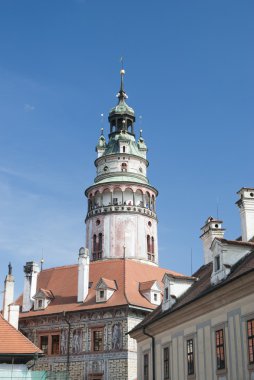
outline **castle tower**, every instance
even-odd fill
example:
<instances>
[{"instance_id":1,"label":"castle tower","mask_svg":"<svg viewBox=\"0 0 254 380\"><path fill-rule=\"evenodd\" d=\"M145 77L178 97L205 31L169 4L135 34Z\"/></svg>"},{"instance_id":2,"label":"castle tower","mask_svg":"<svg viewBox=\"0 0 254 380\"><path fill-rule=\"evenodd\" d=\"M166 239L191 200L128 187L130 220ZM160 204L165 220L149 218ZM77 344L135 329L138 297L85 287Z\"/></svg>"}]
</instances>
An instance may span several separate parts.
<instances>
[{"instance_id":1,"label":"castle tower","mask_svg":"<svg viewBox=\"0 0 254 380\"><path fill-rule=\"evenodd\" d=\"M158 266L158 250L156 204L157 190L149 184L147 176L147 168L149 163L146 158L147 148L140 130L140 139L136 140L134 129L135 117L134 110L126 104L127 95L125 91L123 81L125 72L122 68L120 72L121 78L120 90L118 94L118 104L110 111L108 119L110 127L110 131L107 141L102 132L96 147L97 155L95 162L97 173L93 185L86 189L85 194L88 199L88 210L86 218L86 246L89 250L91 261L118 258L125 258L138 260Z\"/></svg>"}]
</instances>

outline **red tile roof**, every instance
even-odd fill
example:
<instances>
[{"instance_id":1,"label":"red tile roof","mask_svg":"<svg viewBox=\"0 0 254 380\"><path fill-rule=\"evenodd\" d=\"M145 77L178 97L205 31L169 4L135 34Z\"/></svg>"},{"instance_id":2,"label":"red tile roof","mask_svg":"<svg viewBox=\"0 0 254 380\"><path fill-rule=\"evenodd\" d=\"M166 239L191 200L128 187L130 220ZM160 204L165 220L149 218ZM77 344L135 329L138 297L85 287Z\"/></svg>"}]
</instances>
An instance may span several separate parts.
<instances>
[{"instance_id":1,"label":"red tile roof","mask_svg":"<svg viewBox=\"0 0 254 380\"><path fill-rule=\"evenodd\" d=\"M21 332L17 330L5 320L0 313L0 355L26 355L38 353L42 353L43 352L24 336Z\"/></svg>"},{"instance_id":2,"label":"red tile roof","mask_svg":"<svg viewBox=\"0 0 254 380\"><path fill-rule=\"evenodd\" d=\"M153 309L157 306L152 304L139 292L139 283L154 280L157 280L160 284L166 271L174 276L182 276L181 274L151 265L136 261L127 259L111 259L103 261L95 261L90 263L90 270L89 278L90 286L88 295L84 303L77 303L78 266L74 265L59 267L44 270L38 274L38 280L37 289L43 288L49 290L54 294L54 298L50 303L46 309L35 311L34 310L20 314L20 318L41 315L45 315L63 312L85 310L101 308L101 303L96 303L96 285L101 278L113 281L117 284L117 288L111 298L105 303L105 307L112 307L130 304L149 309ZM22 296L17 301L21 306L22 302Z\"/></svg>"},{"instance_id":3,"label":"red tile roof","mask_svg":"<svg viewBox=\"0 0 254 380\"><path fill-rule=\"evenodd\" d=\"M153 286L156 281L157 280L150 280L152 281L141 282L139 286L139 290L142 292L143 291L150 290L152 286Z\"/></svg>"},{"instance_id":4,"label":"red tile roof","mask_svg":"<svg viewBox=\"0 0 254 380\"><path fill-rule=\"evenodd\" d=\"M105 278L102 277L101 279L109 289L111 289L116 290L117 288L116 289L116 284L114 280L112 280Z\"/></svg>"}]
</instances>

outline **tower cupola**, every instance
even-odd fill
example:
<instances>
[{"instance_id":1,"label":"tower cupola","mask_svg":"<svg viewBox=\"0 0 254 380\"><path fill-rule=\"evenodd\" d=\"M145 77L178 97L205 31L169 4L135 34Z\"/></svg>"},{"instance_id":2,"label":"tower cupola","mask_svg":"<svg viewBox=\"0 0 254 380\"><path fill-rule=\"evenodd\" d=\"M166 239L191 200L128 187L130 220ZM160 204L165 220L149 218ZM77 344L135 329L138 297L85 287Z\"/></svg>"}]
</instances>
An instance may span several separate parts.
<instances>
[{"instance_id":1,"label":"tower cupola","mask_svg":"<svg viewBox=\"0 0 254 380\"><path fill-rule=\"evenodd\" d=\"M110 133L109 137L113 136L118 133L123 133L127 132L135 136L134 133L134 129L135 115L134 111L131 107L127 105L126 100L128 97L124 89L124 78L125 70L122 68L120 72L121 78L120 89L117 95L118 100L118 104L110 111L108 119L110 124Z\"/></svg>"}]
</instances>

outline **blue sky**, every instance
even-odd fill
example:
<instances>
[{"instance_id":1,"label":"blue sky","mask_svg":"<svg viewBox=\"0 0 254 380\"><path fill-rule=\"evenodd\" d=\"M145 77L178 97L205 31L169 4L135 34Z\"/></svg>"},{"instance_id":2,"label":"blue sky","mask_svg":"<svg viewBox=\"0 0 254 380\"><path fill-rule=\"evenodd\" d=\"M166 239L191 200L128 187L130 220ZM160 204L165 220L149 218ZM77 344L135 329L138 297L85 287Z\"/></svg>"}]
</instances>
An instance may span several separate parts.
<instances>
[{"instance_id":1,"label":"blue sky","mask_svg":"<svg viewBox=\"0 0 254 380\"><path fill-rule=\"evenodd\" d=\"M254 186L253 169L254 109L254 44L254 2L227 0L140 1L64 0L1 0L0 9L0 252L1 261L0 279L3 283L9 260L13 265L18 294L22 289L24 263L29 260L39 261L43 251L46 267L75 263L79 247L84 245L86 202L83 191L94 179L95 147L101 127L108 128L107 121L101 121L100 113L106 114L116 102L115 96L119 87L120 56L124 56L126 73L125 81L130 105L135 109L137 118L136 131L141 128L149 149L149 180L159 191L158 205L160 265L190 274L190 252L193 251L193 270L203 263L202 246L199 238L200 228L209 215L216 215L219 204L219 217L223 219L227 238L235 238L240 235L240 217L235 203L237 199L236 192L243 186Z\"/></svg>"}]
</instances>

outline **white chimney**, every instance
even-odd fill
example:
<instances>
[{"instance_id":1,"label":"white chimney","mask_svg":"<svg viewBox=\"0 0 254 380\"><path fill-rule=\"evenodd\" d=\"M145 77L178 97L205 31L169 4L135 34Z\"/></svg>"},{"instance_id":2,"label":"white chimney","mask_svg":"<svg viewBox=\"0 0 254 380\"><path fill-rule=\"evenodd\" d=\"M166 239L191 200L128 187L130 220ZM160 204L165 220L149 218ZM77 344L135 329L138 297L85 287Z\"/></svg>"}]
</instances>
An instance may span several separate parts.
<instances>
[{"instance_id":1,"label":"white chimney","mask_svg":"<svg viewBox=\"0 0 254 380\"><path fill-rule=\"evenodd\" d=\"M222 228L222 223L224 223L220 220L212 218L214 217L209 217L206 221L204 226L201 228L202 234L200 237L203 241L204 260L205 264L209 264L208 263L213 261L212 252L210 248L215 237L216 238L223 238L225 229Z\"/></svg>"},{"instance_id":2,"label":"white chimney","mask_svg":"<svg viewBox=\"0 0 254 380\"><path fill-rule=\"evenodd\" d=\"M11 263L9 263L8 268L8 274L5 279L4 285L3 304L3 315L4 319L8 321L9 319L9 305L14 303L14 278L12 275L12 268Z\"/></svg>"},{"instance_id":3,"label":"white chimney","mask_svg":"<svg viewBox=\"0 0 254 380\"><path fill-rule=\"evenodd\" d=\"M33 306L34 300L33 298L36 293L37 283L37 279L39 271L39 265L34 262L27 262L25 266L24 267L24 271L25 275L24 284L23 299L22 312L26 312L31 310L32 306Z\"/></svg>"},{"instance_id":4,"label":"white chimney","mask_svg":"<svg viewBox=\"0 0 254 380\"><path fill-rule=\"evenodd\" d=\"M81 247L79 251L78 266L78 294L77 301L80 302L84 302L88 294L89 284L89 261L90 263L88 249Z\"/></svg>"},{"instance_id":5,"label":"white chimney","mask_svg":"<svg viewBox=\"0 0 254 380\"><path fill-rule=\"evenodd\" d=\"M9 317L8 322L14 327L18 330L19 318L19 305L18 305L13 304L9 305Z\"/></svg>"},{"instance_id":6,"label":"white chimney","mask_svg":"<svg viewBox=\"0 0 254 380\"><path fill-rule=\"evenodd\" d=\"M242 241L246 242L250 240L254 237L254 188L242 188L236 193L239 194L240 198L236 203L240 209L241 225L242 237Z\"/></svg>"}]
</instances>

